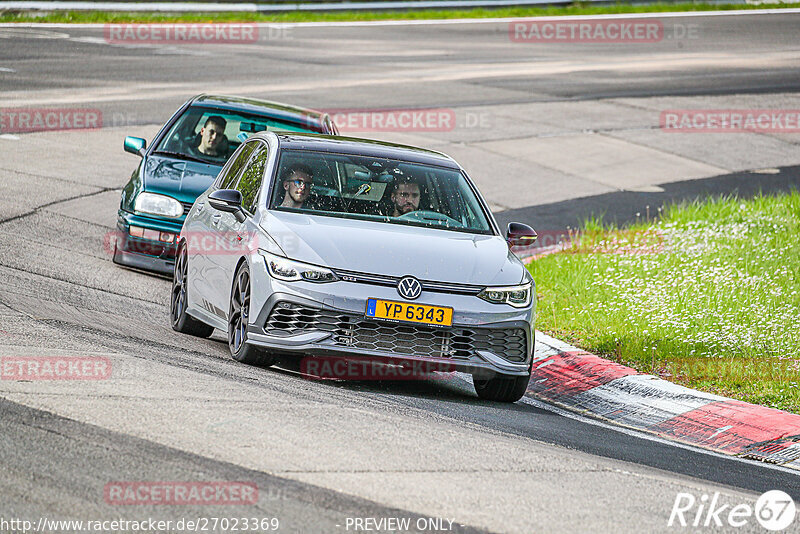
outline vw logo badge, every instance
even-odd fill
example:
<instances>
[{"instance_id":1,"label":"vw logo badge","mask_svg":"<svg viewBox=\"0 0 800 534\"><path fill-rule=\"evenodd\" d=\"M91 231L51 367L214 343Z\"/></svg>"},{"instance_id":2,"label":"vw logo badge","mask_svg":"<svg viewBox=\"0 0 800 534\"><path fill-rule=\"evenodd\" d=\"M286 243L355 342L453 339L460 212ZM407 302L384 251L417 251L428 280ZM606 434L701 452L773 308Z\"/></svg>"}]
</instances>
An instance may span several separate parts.
<instances>
[{"instance_id":1,"label":"vw logo badge","mask_svg":"<svg viewBox=\"0 0 800 534\"><path fill-rule=\"evenodd\" d=\"M399 281L397 288L399 295L408 300L414 300L420 296L422 289L421 283L415 278L411 276L406 276Z\"/></svg>"}]
</instances>

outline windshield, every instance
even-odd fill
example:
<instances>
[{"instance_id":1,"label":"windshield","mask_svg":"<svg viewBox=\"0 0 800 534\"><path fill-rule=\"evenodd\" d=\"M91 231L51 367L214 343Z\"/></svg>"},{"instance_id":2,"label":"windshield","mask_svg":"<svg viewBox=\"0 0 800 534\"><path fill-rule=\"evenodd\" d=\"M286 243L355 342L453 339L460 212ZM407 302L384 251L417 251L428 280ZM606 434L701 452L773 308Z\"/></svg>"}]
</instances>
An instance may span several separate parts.
<instances>
[{"instance_id":1,"label":"windshield","mask_svg":"<svg viewBox=\"0 0 800 534\"><path fill-rule=\"evenodd\" d=\"M457 170L421 164L372 157L293 150L283 150L273 184L270 208L281 210L311 212L315 214L373 221L384 223L413 225L474 233L491 234L492 230L486 214L464 175Z\"/></svg>"},{"instance_id":2,"label":"windshield","mask_svg":"<svg viewBox=\"0 0 800 534\"><path fill-rule=\"evenodd\" d=\"M202 106L189 106L178 119L156 148L155 152L221 166L249 136L262 131L304 132L321 133L321 126L313 123L292 122L273 117Z\"/></svg>"}]
</instances>

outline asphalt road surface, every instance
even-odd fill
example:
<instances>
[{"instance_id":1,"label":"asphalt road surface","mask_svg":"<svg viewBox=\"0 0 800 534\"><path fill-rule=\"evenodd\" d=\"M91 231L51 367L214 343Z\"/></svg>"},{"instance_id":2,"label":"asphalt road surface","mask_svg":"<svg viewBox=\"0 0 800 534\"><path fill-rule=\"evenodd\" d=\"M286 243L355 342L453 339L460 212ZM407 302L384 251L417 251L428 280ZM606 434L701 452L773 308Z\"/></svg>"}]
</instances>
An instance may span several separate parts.
<instances>
[{"instance_id":1,"label":"asphalt road surface","mask_svg":"<svg viewBox=\"0 0 800 534\"><path fill-rule=\"evenodd\" d=\"M0 109L86 108L102 112L102 130L0 133L0 356L94 356L108 359L113 372L107 380L66 382L0 381L0 519L122 519L278 518L282 532L388 531L386 518L409 518L409 530L467 532L684 531L668 524L678 493L719 497L719 504L753 504L761 492L778 488L800 499L800 478L792 471L679 446L576 416L527 398L511 406L478 401L467 378L377 383L306 380L290 360L268 371L232 362L222 336L203 341L177 334L168 327L168 280L112 265L106 243L115 222L120 189L138 161L121 150L124 134L151 138L170 113L194 93L213 92L256 96L329 110L447 109L458 119L451 129L370 131L363 134L439 149L462 161L502 220L514 217L554 228L576 223L586 212L599 211L627 220L646 205L706 193L777 191L797 186L800 138L794 133L682 134L659 131L659 115L666 109L800 109L800 14L662 18L666 37L658 43L514 43L505 23L288 27L260 29L261 40L250 44L108 44L101 27L0 28ZM138 481L243 481L259 487L256 503L233 506L118 505L106 498L107 485ZM736 532L761 531L753 518Z\"/></svg>"}]
</instances>

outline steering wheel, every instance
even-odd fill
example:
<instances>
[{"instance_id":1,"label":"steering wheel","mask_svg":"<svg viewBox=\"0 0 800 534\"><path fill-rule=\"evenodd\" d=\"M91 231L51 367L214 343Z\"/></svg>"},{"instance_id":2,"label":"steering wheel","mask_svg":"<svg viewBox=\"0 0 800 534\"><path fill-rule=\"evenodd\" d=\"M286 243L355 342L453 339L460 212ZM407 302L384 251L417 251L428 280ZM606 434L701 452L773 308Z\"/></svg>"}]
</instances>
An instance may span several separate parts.
<instances>
[{"instance_id":1,"label":"steering wheel","mask_svg":"<svg viewBox=\"0 0 800 534\"><path fill-rule=\"evenodd\" d=\"M423 222L428 223L435 222L444 226L462 228L465 227L461 222L448 216L435 211L421 210L417 210L405 214L398 217L398 219Z\"/></svg>"}]
</instances>

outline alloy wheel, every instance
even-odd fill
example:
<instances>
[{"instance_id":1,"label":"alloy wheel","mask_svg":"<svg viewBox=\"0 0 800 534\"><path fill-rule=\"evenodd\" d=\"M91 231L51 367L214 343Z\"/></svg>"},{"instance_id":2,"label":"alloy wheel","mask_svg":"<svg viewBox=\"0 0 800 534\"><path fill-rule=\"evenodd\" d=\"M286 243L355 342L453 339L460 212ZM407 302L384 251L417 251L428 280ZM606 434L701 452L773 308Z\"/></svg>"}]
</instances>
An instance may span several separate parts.
<instances>
[{"instance_id":1,"label":"alloy wheel","mask_svg":"<svg viewBox=\"0 0 800 534\"><path fill-rule=\"evenodd\" d=\"M177 256L173 280L173 284L171 296L171 312L173 325L178 322L185 312L187 299L186 296L187 292L185 283L187 276L187 272L186 252L182 249Z\"/></svg>"},{"instance_id":2,"label":"alloy wheel","mask_svg":"<svg viewBox=\"0 0 800 534\"><path fill-rule=\"evenodd\" d=\"M249 273L245 268L239 271L234 289L231 296L231 310L228 327L228 335L229 345L232 353L238 353L246 340L246 330L248 321L250 302L250 286Z\"/></svg>"}]
</instances>

